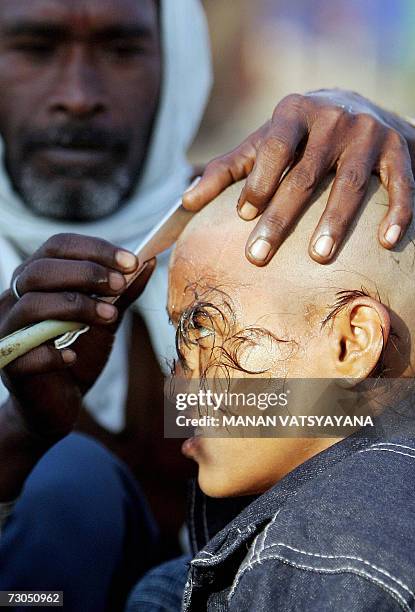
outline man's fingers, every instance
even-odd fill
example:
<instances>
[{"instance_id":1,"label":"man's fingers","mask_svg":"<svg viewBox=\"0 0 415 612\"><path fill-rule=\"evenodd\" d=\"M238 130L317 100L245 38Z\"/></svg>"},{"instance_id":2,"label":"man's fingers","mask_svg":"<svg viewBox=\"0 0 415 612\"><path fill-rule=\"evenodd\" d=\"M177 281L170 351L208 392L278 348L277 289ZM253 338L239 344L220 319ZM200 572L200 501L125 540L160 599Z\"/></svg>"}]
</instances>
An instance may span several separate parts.
<instances>
[{"instance_id":1,"label":"man's fingers","mask_svg":"<svg viewBox=\"0 0 415 612\"><path fill-rule=\"evenodd\" d=\"M87 261L55 259L37 259L26 265L18 276L16 287L20 296L30 292L77 291L92 295L115 296L122 292L126 285L125 277L121 273L98 264Z\"/></svg>"},{"instance_id":2,"label":"man's fingers","mask_svg":"<svg viewBox=\"0 0 415 612\"><path fill-rule=\"evenodd\" d=\"M310 257L320 264L328 263L334 256L342 242L366 194L371 174L373 169L374 161L369 155L361 157L361 150L350 151L345 161L339 164L325 210L311 239L309 249Z\"/></svg>"},{"instance_id":3,"label":"man's fingers","mask_svg":"<svg viewBox=\"0 0 415 612\"><path fill-rule=\"evenodd\" d=\"M268 129L269 123L267 123L245 140L242 144L232 151L211 161L207 166L200 181L194 188L186 192L183 196L183 206L190 211L198 211L219 195L228 187L234 183L247 177L254 165L258 147Z\"/></svg>"},{"instance_id":4,"label":"man's fingers","mask_svg":"<svg viewBox=\"0 0 415 612\"><path fill-rule=\"evenodd\" d=\"M248 155L240 148L222 157L216 159L208 164L201 179L193 189L183 195L183 206L190 211L198 211L214 199L228 187L234 183L245 178L252 168L254 163L254 154Z\"/></svg>"},{"instance_id":5,"label":"man's fingers","mask_svg":"<svg viewBox=\"0 0 415 612\"><path fill-rule=\"evenodd\" d=\"M333 162L331 152L328 148L326 143L320 141L320 137L311 135L310 140L300 160L285 177L248 240L246 250L247 257L251 262L259 266L266 265L281 245L304 210L315 189L328 171Z\"/></svg>"},{"instance_id":6,"label":"man's fingers","mask_svg":"<svg viewBox=\"0 0 415 612\"><path fill-rule=\"evenodd\" d=\"M62 259L91 261L124 273L129 273L134 271L138 266L138 262L136 256L131 252L121 249L110 243L101 239L74 234L57 234L48 239L32 257L26 262L30 262L36 259Z\"/></svg>"},{"instance_id":7,"label":"man's fingers","mask_svg":"<svg viewBox=\"0 0 415 612\"><path fill-rule=\"evenodd\" d=\"M389 208L379 227L378 235L380 243L386 248L391 249L396 245L405 233L412 220L413 214L415 191L415 185L410 156L406 142L403 142L397 147L382 160L380 166L380 178L389 195Z\"/></svg>"},{"instance_id":8,"label":"man's fingers","mask_svg":"<svg viewBox=\"0 0 415 612\"><path fill-rule=\"evenodd\" d=\"M117 308L121 316L129 306L138 299L145 289L158 263L155 257L144 264L142 271L135 281L131 284L117 301Z\"/></svg>"},{"instance_id":9,"label":"man's fingers","mask_svg":"<svg viewBox=\"0 0 415 612\"><path fill-rule=\"evenodd\" d=\"M296 106L286 106L284 102L276 108L269 132L259 147L254 167L247 179L239 200L238 211L241 218L248 221L254 219L269 204L277 189L284 172L293 162L298 146L307 133L307 126L304 115Z\"/></svg>"},{"instance_id":10,"label":"man's fingers","mask_svg":"<svg viewBox=\"0 0 415 612\"><path fill-rule=\"evenodd\" d=\"M77 361L77 356L75 352L69 349L63 351L59 351L48 345L42 345L19 358L7 366L5 370L6 376L10 376L15 379L27 376L31 376L46 373L61 371L73 365Z\"/></svg>"},{"instance_id":11,"label":"man's fingers","mask_svg":"<svg viewBox=\"0 0 415 612\"><path fill-rule=\"evenodd\" d=\"M118 309L112 305L86 296L80 293L74 292L52 293L40 293L32 292L24 295L10 311L1 326L0 336L3 337L26 326L46 320L75 321L89 325L107 325L113 323L118 318Z\"/></svg>"}]
</instances>

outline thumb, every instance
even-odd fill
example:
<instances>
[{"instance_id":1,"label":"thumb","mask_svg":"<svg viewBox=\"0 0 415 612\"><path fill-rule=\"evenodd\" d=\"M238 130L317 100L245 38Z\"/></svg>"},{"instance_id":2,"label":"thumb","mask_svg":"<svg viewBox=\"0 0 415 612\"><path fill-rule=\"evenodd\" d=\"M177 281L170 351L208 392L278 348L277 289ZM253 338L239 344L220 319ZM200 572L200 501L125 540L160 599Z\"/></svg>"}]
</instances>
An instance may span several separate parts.
<instances>
[{"instance_id":1,"label":"thumb","mask_svg":"<svg viewBox=\"0 0 415 612\"><path fill-rule=\"evenodd\" d=\"M136 301L144 291L156 267L157 263L156 257L146 262L141 268L137 277L118 299L116 304L120 314L122 316L132 303Z\"/></svg>"}]
</instances>

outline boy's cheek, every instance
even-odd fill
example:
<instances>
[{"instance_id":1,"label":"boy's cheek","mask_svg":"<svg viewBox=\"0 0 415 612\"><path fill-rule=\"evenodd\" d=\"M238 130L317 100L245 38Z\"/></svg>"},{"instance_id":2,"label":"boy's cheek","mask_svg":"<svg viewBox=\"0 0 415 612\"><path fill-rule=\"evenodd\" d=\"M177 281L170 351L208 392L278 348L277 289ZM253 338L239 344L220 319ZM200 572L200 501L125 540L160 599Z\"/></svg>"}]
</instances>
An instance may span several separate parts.
<instances>
[{"instance_id":1,"label":"boy's cheek","mask_svg":"<svg viewBox=\"0 0 415 612\"><path fill-rule=\"evenodd\" d=\"M199 467L198 477L199 485L206 495L214 497L225 497L256 494L265 491L274 484L273 473L266 456L258 463L258 448L263 440L237 438L233 439L209 438L203 438L203 453L195 457Z\"/></svg>"}]
</instances>

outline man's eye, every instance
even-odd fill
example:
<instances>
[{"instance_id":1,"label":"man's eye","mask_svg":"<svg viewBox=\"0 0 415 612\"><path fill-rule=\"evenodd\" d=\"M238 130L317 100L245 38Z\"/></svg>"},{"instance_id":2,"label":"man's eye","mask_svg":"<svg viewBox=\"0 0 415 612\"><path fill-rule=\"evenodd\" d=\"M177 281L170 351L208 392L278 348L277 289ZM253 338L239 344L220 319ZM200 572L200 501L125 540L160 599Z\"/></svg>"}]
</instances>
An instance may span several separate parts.
<instances>
[{"instance_id":1,"label":"man's eye","mask_svg":"<svg viewBox=\"0 0 415 612\"><path fill-rule=\"evenodd\" d=\"M108 49L109 53L115 57L122 59L126 59L134 57L140 55L144 52L144 46L138 43L113 43Z\"/></svg>"},{"instance_id":2,"label":"man's eye","mask_svg":"<svg viewBox=\"0 0 415 612\"><path fill-rule=\"evenodd\" d=\"M29 41L25 42L19 42L12 46L14 50L25 54L30 55L41 57L47 56L53 53L56 47L53 43L37 41Z\"/></svg>"}]
</instances>

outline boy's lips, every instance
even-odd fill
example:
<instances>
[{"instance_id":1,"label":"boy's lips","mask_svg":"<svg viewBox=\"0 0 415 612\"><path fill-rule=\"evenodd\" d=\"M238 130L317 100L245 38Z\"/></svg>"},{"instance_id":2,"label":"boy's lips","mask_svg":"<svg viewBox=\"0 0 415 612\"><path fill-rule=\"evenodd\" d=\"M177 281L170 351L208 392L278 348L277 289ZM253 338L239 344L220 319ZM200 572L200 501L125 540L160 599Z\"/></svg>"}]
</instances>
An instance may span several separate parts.
<instances>
[{"instance_id":1,"label":"boy's lips","mask_svg":"<svg viewBox=\"0 0 415 612\"><path fill-rule=\"evenodd\" d=\"M195 436L190 438L189 438L182 444L181 451L186 458L194 459L200 449L202 441L201 436Z\"/></svg>"}]
</instances>

